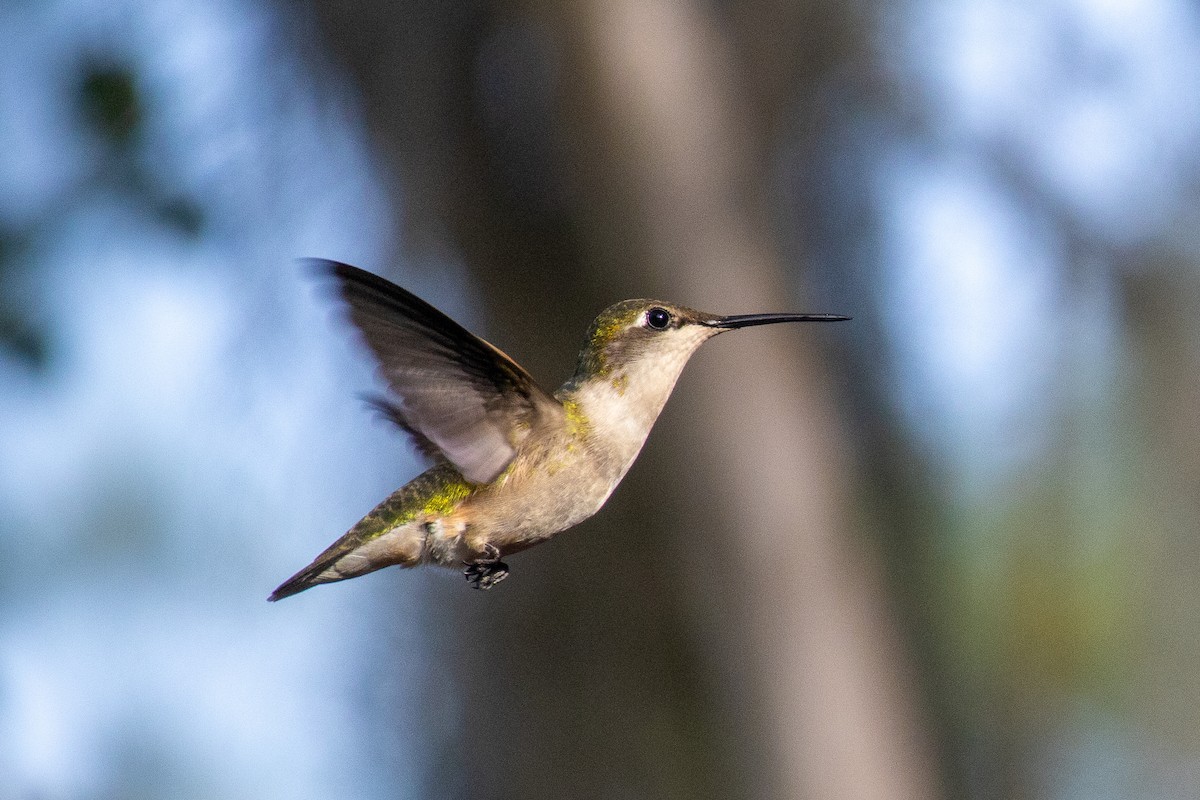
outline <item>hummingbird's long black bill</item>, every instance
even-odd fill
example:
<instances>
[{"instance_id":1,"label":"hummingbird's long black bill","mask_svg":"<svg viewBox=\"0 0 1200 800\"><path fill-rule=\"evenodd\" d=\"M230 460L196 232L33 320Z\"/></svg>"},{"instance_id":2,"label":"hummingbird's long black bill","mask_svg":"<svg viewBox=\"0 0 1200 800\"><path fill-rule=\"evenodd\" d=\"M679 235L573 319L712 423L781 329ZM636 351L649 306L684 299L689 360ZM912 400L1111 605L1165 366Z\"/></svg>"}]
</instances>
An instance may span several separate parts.
<instances>
[{"instance_id":1,"label":"hummingbird's long black bill","mask_svg":"<svg viewBox=\"0 0 1200 800\"><path fill-rule=\"evenodd\" d=\"M757 314L736 315L721 317L703 322L706 326L725 329L734 329L760 325L790 322L829 322L851 320L849 316L833 314L764 313L766 314Z\"/></svg>"}]
</instances>

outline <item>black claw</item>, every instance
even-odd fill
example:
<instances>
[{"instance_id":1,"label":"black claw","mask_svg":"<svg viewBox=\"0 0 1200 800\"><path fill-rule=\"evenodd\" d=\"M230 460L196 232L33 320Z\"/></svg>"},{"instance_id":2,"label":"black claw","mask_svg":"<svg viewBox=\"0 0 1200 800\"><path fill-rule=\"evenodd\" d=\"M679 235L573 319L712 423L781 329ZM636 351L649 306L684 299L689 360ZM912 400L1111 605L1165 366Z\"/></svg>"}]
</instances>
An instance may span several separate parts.
<instances>
[{"instance_id":1,"label":"black claw","mask_svg":"<svg viewBox=\"0 0 1200 800\"><path fill-rule=\"evenodd\" d=\"M464 578L478 590L486 590L505 579L509 573L508 566L503 562L499 560L499 550L494 546L489 544L484 547L485 555L473 562L465 562Z\"/></svg>"}]
</instances>

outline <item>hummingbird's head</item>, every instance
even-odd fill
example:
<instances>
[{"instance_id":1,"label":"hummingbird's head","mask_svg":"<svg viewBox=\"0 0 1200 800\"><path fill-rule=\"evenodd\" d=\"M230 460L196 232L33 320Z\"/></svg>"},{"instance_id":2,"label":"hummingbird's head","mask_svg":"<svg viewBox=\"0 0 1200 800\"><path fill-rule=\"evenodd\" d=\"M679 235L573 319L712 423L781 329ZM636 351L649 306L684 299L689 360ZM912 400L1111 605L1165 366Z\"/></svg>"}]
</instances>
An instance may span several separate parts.
<instances>
[{"instance_id":1,"label":"hummingbird's head","mask_svg":"<svg viewBox=\"0 0 1200 800\"><path fill-rule=\"evenodd\" d=\"M689 358L702 343L720 333L738 328L784 322L845 320L847 316L824 314L760 314L723 316L657 300L635 299L620 302L604 310L593 322L581 355L576 378L600 377L625 382L635 373L651 372L669 381L668 390Z\"/></svg>"},{"instance_id":2,"label":"hummingbird's head","mask_svg":"<svg viewBox=\"0 0 1200 800\"><path fill-rule=\"evenodd\" d=\"M592 323L574 376L563 388L580 406L584 417L595 423L594 428L626 449L630 459L636 454L671 392L685 364L700 345L717 334L737 328L781 322L848 319L839 315L769 314L722 316L660 301L639 299L622 301L603 311Z\"/></svg>"},{"instance_id":3,"label":"hummingbird's head","mask_svg":"<svg viewBox=\"0 0 1200 800\"><path fill-rule=\"evenodd\" d=\"M653 362L654 367L661 370L676 362L681 366L698 346L720 331L697 323L706 316L692 309L656 300L635 299L619 302L601 312L591 324L580 358L578 377L621 377L631 368L646 362Z\"/></svg>"}]
</instances>

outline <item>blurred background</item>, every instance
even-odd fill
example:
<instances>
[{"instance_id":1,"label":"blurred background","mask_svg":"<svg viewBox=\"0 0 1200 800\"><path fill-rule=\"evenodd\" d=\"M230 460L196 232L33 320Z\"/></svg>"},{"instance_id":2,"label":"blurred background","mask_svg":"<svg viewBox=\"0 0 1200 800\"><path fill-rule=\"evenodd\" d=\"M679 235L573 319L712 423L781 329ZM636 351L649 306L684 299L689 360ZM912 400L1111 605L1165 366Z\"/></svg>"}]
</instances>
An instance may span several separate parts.
<instances>
[{"instance_id":1,"label":"blurred background","mask_svg":"<svg viewBox=\"0 0 1200 800\"><path fill-rule=\"evenodd\" d=\"M0 16L0 798L695 798L1183 798L1200 796L1200 119L1200 8L1183 0L809 2L322 0L292 5L261 0L3 0ZM454 572L389 570L268 605L265 596L421 466L406 443L357 399L375 387L371 363L320 287L294 263L302 255L342 259L399 281L505 349L550 388L567 377L591 316L621 297L654 296L724 313L799 310L854 314L851 324L759 329L721 338L697 354L630 475L598 517L512 561L513 578L493 593L471 592Z\"/></svg>"}]
</instances>

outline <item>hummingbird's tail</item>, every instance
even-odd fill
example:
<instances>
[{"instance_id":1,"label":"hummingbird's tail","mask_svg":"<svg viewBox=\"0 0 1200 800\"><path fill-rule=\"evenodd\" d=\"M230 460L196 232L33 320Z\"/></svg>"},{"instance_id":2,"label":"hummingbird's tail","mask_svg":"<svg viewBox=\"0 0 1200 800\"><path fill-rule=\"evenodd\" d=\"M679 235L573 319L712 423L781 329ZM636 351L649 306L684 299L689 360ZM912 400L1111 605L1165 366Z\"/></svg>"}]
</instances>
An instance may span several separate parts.
<instances>
[{"instance_id":1,"label":"hummingbird's tail","mask_svg":"<svg viewBox=\"0 0 1200 800\"><path fill-rule=\"evenodd\" d=\"M340 581L362 575L392 565L411 567L420 563L424 547L424 534L420 526L410 524L395 528L380 536L364 541L357 526L319 555L313 562L280 585L267 599L273 602L288 597L320 584Z\"/></svg>"},{"instance_id":2,"label":"hummingbird's tail","mask_svg":"<svg viewBox=\"0 0 1200 800\"><path fill-rule=\"evenodd\" d=\"M323 566L314 564L297 573L275 589L267 600L273 602L294 595L320 583L329 582L321 579L320 574L324 571Z\"/></svg>"}]
</instances>

